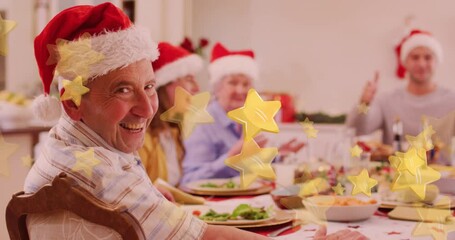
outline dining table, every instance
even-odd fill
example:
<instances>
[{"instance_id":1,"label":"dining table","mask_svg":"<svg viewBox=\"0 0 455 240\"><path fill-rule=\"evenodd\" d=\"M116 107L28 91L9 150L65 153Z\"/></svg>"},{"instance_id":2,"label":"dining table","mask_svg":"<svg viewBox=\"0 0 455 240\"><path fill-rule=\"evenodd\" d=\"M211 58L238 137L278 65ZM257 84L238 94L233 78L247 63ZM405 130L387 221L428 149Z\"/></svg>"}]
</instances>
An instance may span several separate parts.
<instances>
[{"instance_id":1,"label":"dining table","mask_svg":"<svg viewBox=\"0 0 455 240\"><path fill-rule=\"evenodd\" d=\"M283 210L278 208L273 200L271 195L268 193L263 195L249 196L217 197L213 196L205 196L205 203L202 205L182 205L182 208L191 212L202 207L218 209L223 208L225 209L234 207L244 203L254 206L263 206L270 207L277 211L283 211L294 214L293 220L282 224L268 227L249 228L244 229L253 232L266 236L281 229L287 229L271 239L289 240L294 239L312 239L315 233L318 229L320 225L306 221L300 216L304 216L303 212L308 211L303 208L301 209ZM327 230L328 234L344 229L358 231L370 239L399 240L415 239L419 240L434 239L430 236L413 236L413 232L420 223L413 221L406 221L390 219L386 213L391 209L383 209L379 208L370 218L362 221L352 222L334 222L330 221L326 222ZM455 239L455 231L448 234L447 239ZM304 223L295 225L296 221Z\"/></svg>"}]
</instances>

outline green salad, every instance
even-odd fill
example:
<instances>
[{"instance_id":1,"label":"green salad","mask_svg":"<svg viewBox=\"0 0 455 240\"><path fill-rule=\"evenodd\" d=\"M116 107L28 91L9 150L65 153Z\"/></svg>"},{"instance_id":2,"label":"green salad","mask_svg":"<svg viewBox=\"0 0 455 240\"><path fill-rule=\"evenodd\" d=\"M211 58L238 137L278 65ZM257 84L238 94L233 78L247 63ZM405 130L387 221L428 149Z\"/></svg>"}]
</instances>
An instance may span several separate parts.
<instances>
[{"instance_id":1,"label":"green salad","mask_svg":"<svg viewBox=\"0 0 455 240\"><path fill-rule=\"evenodd\" d=\"M200 187L211 188L224 188L233 189L238 187L238 185L231 180L225 183L221 184L218 184L220 185L210 182L203 184L200 185Z\"/></svg>"},{"instance_id":2,"label":"green salad","mask_svg":"<svg viewBox=\"0 0 455 240\"><path fill-rule=\"evenodd\" d=\"M253 207L248 204L241 204L235 208L232 213L218 213L211 209L203 215L199 216L200 219L207 221L217 221L238 220L259 220L269 218L269 214L267 210L264 209L264 207L259 208Z\"/></svg>"}]
</instances>

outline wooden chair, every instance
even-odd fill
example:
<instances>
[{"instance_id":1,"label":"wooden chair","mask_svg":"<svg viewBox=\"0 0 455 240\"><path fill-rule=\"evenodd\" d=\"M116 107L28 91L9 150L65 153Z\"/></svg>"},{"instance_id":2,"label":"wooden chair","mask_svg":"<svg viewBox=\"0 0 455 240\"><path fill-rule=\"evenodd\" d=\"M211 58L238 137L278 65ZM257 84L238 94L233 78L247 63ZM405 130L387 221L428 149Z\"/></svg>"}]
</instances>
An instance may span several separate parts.
<instances>
[{"instance_id":1,"label":"wooden chair","mask_svg":"<svg viewBox=\"0 0 455 240\"><path fill-rule=\"evenodd\" d=\"M146 239L139 222L134 217L123 208L114 208L96 198L89 192L78 185L75 180L69 177L63 172L53 180L51 185L46 185L34 194L26 194L22 191L13 195L6 209L6 222L9 235L12 240L26 240L30 238L26 224L26 218L28 214L33 214L46 213L56 211L69 211L92 223L107 227L117 232L123 239L140 240Z\"/></svg>"}]
</instances>

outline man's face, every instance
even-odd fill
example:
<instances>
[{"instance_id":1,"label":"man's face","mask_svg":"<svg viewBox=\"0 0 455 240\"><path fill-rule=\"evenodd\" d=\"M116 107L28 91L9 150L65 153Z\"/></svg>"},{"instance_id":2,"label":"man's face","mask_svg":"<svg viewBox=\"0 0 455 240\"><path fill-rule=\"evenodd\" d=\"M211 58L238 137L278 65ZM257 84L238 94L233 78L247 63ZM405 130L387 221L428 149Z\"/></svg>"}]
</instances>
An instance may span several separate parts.
<instances>
[{"instance_id":1,"label":"man's face","mask_svg":"<svg viewBox=\"0 0 455 240\"><path fill-rule=\"evenodd\" d=\"M81 120L89 127L99 135L111 146L125 153L131 153L137 150L142 146L146 129L154 115L157 109L158 103L157 95L155 89L155 80L153 71L150 62L146 60L141 60L122 69L118 69L95 79L86 86L91 90L83 96L79 110L81 114Z\"/></svg>"},{"instance_id":2,"label":"man's face","mask_svg":"<svg viewBox=\"0 0 455 240\"><path fill-rule=\"evenodd\" d=\"M219 83L215 87L215 93L217 100L226 112L239 108L243 106L247 96L248 91L252 86L252 82L250 78L243 74L231 74L233 75L228 75L221 79Z\"/></svg>"},{"instance_id":3,"label":"man's face","mask_svg":"<svg viewBox=\"0 0 455 240\"><path fill-rule=\"evenodd\" d=\"M436 61L435 57L433 53L429 48L425 47L417 47L410 51L403 65L406 69L409 74L410 80L411 81L418 84L422 84L430 82L436 65Z\"/></svg>"}]
</instances>

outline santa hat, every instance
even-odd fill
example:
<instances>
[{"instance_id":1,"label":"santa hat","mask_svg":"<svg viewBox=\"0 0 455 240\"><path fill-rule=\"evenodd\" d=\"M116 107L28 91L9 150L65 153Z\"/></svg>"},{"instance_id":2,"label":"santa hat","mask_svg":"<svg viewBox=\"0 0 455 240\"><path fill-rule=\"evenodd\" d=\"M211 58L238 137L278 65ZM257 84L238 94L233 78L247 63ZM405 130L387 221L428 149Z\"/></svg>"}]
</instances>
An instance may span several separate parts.
<instances>
[{"instance_id":1,"label":"santa hat","mask_svg":"<svg viewBox=\"0 0 455 240\"><path fill-rule=\"evenodd\" d=\"M162 86L181 77L188 75L193 75L200 71L203 67L203 63L202 58L195 54L192 54L186 50L181 47L175 46L165 42L158 43L158 48L160 53L160 57L152 63L153 68L155 72L155 76L157 81L157 86Z\"/></svg>"},{"instance_id":2,"label":"santa hat","mask_svg":"<svg viewBox=\"0 0 455 240\"><path fill-rule=\"evenodd\" d=\"M34 40L35 55L45 94L39 96L34 100L33 109L36 115L43 120L54 120L60 117L61 106L57 99L49 96L51 83L54 79L63 80L73 80L76 76L81 76L85 85L87 81L106 74L113 70L125 67L140 60L146 59L152 61L158 57L157 45L152 40L147 30L133 26L127 15L111 3L105 3L95 6L81 5L66 9L52 19Z\"/></svg>"},{"instance_id":3,"label":"santa hat","mask_svg":"<svg viewBox=\"0 0 455 240\"><path fill-rule=\"evenodd\" d=\"M234 51L230 51L224 47L221 43L216 43L212 51L211 61L208 69L210 76L210 80L212 84L217 82L227 75L234 74L244 74L249 77L253 80L258 80L259 71L257 63L254 58L254 52L250 50Z\"/></svg>"},{"instance_id":4,"label":"santa hat","mask_svg":"<svg viewBox=\"0 0 455 240\"><path fill-rule=\"evenodd\" d=\"M420 30L415 29L410 32L408 36L407 36L396 46L395 50L397 57L398 64L396 73L399 78L404 78L406 71L403 64L406 59L408 55L414 48L419 47L427 47L432 51L435 56L438 63L441 63L443 59L443 55L442 48L439 42L428 32Z\"/></svg>"}]
</instances>

